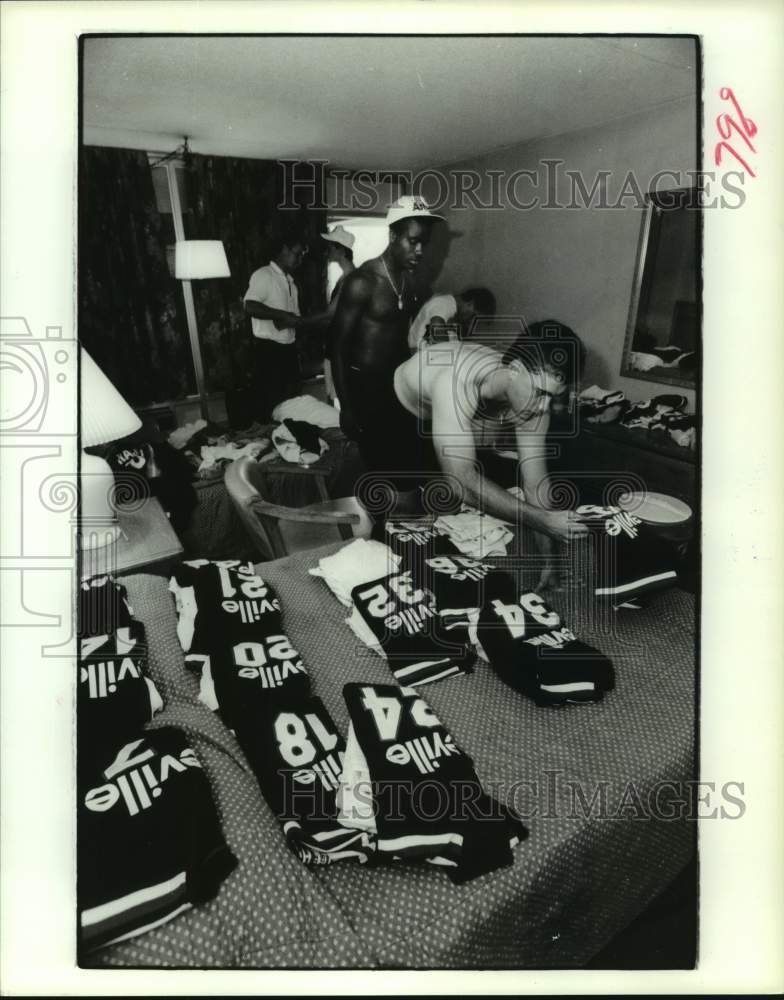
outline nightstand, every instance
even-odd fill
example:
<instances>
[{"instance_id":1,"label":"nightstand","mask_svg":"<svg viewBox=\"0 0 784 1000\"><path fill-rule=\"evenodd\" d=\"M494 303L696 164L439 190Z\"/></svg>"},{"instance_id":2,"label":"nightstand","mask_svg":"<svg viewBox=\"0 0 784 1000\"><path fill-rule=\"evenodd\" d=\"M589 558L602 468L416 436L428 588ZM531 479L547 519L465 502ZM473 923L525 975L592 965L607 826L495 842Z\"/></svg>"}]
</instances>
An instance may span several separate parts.
<instances>
[{"instance_id":1,"label":"nightstand","mask_svg":"<svg viewBox=\"0 0 784 1000\"><path fill-rule=\"evenodd\" d=\"M158 500L149 496L141 507L117 505L118 522L121 532L116 542L102 548L83 551L82 556L81 578L110 574L115 577L142 570L157 573L165 573L175 559L183 553L183 547Z\"/></svg>"}]
</instances>

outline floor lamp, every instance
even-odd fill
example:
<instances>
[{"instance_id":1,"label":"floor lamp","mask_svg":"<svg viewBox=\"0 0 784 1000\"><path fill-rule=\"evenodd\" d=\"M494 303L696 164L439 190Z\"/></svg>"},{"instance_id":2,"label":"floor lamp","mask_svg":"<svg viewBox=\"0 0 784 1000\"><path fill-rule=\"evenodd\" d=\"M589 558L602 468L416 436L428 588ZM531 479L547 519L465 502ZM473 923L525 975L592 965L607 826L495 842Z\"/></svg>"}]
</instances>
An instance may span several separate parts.
<instances>
[{"instance_id":1,"label":"floor lamp","mask_svg":"<svg viewBox=\"0 0 784 1000\"><path fill-rule=\"evenodd\" d=\"M80 346L80 432L82 449L109 443L123 438L139 429L143 423L89 354ZM116 541L119 531L114 503L115 481L111 468L105 459L82 450L80 466L80 509L79 532L82 551L102 548Z\"/></svg>"},{"instance_id":2,"label":"floor lamp","mask_svg":"<svg viewBox=\"0 0 784 1000\"><path fill-rule=\"evenodd\" d=\"M220 240L178 240L175 244L175 277L182 281L189 336L192 352L201 414L204 419L209 419L206 389L196 315L191 282L195 280L230 277L230 272L223 244Z\"/></svg>"}]
</instances>

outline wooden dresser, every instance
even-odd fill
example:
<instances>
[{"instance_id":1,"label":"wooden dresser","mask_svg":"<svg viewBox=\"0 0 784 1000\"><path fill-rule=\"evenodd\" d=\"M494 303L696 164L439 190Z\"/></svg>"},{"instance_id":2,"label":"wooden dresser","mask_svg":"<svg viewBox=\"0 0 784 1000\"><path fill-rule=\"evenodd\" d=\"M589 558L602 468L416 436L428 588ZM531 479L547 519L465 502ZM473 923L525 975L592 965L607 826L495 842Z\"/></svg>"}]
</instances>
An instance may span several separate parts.
<instances>
[{"instance_id":1,"label":"wooden dresser","mask_svg":"<svg viewBox=\"0 0 784 1000\"><path fill-rule=\"evenodd\" d=\"M575 437L554 438L552 444L554 453L548 462L551 472L568 479L576 487L581 503L597 503L608 490L615 495L625 487L663 493L685 501L696 513L698 493L697 484L698 465L695 452L667 440L638 429L630 429L618 424L592 426L584 425Z\"/></svg>"}]
</instances>

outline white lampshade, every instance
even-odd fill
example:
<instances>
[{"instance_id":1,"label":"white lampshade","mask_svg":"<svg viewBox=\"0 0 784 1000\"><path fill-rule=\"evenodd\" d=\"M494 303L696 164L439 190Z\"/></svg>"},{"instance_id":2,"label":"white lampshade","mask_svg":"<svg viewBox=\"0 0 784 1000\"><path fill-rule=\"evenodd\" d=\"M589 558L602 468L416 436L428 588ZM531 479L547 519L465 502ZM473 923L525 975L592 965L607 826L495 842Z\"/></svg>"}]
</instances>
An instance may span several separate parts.
<instances>
[{"instance_id":1,"label":"white lampshade","mask_svg":"<svg viewBox=\"0 0 784 1000\"><path fill-rule=\"evenodd\" d=\"M176 242L175 247L175 277L184 280L193 280L211 278L225 278L231 276L222 240L188 240Z\"/></svg>"},{"instance_id":2,"label":"white lampshade","mask_svg":"<svg viewBox=\"0 0 784 1000\"><path fill-rule=\"evenodd\" d=\"M142 422L88 353L80 347L81 368L80 381L81 444L85 448L121 439L142 427Z\"/></svg>"}]
</instances>

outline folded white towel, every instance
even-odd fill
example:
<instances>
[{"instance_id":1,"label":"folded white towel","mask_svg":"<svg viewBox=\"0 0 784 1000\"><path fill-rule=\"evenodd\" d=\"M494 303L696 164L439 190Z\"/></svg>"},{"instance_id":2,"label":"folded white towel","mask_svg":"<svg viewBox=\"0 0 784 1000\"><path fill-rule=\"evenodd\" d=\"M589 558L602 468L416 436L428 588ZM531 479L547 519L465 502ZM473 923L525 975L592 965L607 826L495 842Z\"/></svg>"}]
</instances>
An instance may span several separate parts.
<instances>
[{"instance_id":1,"label":"folded white towel","mask_svg":"<svg viewBox=\"0 0 784 1000\"><path fill-rule=\"evenodd\" d=\"M351 592L353 588L396 572L401 562L401 557L394 554L388 546L375 540L356 539L344 546L333 555L319 559L319 565L309 570L310 575L322 578L341 603L347 607L352 607Z\"/></svg>"}]
</instances>

